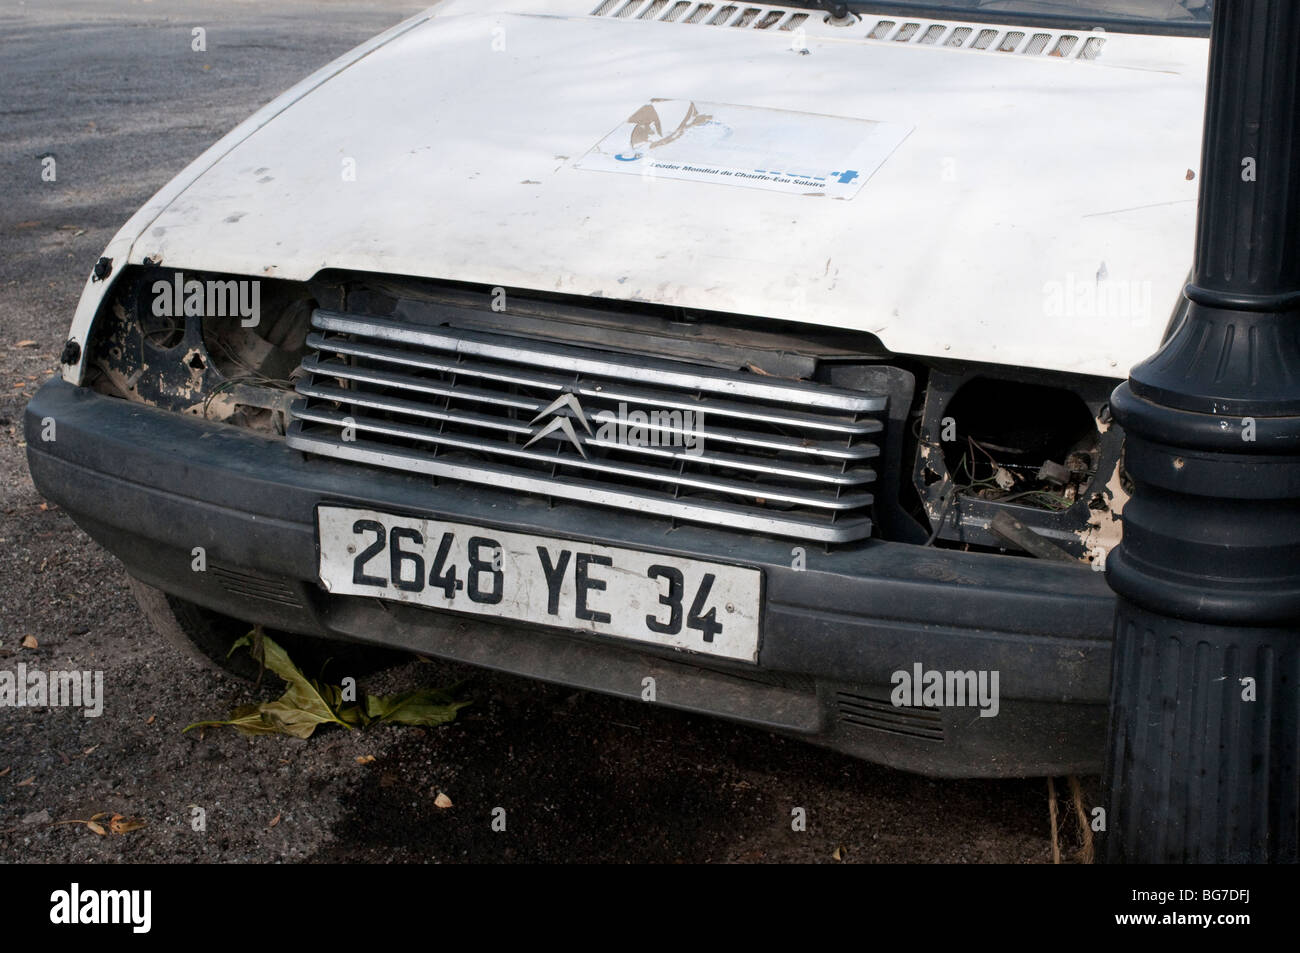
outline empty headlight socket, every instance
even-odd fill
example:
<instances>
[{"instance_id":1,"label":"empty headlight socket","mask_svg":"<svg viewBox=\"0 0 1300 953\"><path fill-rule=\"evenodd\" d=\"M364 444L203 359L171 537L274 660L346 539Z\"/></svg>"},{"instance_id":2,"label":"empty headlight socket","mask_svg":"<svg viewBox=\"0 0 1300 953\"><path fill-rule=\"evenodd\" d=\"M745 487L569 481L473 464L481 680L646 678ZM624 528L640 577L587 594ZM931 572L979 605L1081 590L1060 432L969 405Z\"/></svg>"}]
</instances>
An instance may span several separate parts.
<instances>
[{"instance_id":1,"label":"empty headlight socket","mask_svg":"<svg viewBox=\"0 0 1300 953\"><path fill-rule=\"evenodd\" d=\"M915 486L931 523L944 522L936 538L949 544L968 544L971 548L1006 550L1008 543L989 528L998 512L1007 512L1028 529L1056 543L1078 558L1086 557L1099 520L1109 522L1122 504L1109 485L1121 463L1123 431L1110 423L1108 399L1117 381L1105 378L996 366L946 366L931 369L923 410L919 444L913 472ZM1061 491L1075 494L1068 503ZM1047 504L1060 498L1059 509ZM955 486L955 499L946 499Z\"/></svg>"},{"instance_id":2,"label":"empty headlight socket","mask_svg":"<svg viewBox=\"0 0 1300 953\"><path fill-rule=\"evenodd\" d=\"M276 279L258 279L183 271L183 283L259 281L266 318L255 328L242 326L240 317L176 312L175 305L155 309L155 300L176 282L177 270L147 263L127 266L97 316L87 349L88 362L94 372L89 383L98 390L161 408L270 432L283 432L285 410L293 395L288 378L302 357L312 303L304 285ZM275 343L261 335L270 333Z\"/></svg>"}]
</instances>

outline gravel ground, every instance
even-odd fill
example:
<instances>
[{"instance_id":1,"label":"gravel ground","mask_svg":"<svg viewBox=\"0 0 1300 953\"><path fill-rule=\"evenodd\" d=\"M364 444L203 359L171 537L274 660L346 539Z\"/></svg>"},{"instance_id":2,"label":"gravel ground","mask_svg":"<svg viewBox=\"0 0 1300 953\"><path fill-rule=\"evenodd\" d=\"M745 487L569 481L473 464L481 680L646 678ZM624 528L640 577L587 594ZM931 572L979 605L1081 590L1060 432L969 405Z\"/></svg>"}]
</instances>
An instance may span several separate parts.
<instances>
[{"instance_id":1,"label":"gravel ground","mask_svg":"<svg viewBox=\"0 0 1300 953\"><path fill-rule=\"evenodd\" d=\"M468 680L475 702L454 724L434 729L383 727L350 733L324 729L307 741L273 737L246 739L226 729L181 734L183 726L269 693L199 668L155 636L130 597L122 567L35 492L25 464L20 412L31 393L54 370L84 275L112 234L137 206L228 128L306 73L419 8L403 2L61 2L0 5L0 498L0 668L103 669L106 705L98 719L72 709L0 708L0 858L9 861L652 861L1051 862L1046 787L1042 780L952 782L914 777L722 722L441 663L406 661L365 681L370 692ZM108 811L144 819L140 830L101 837L80 824L50 824ZM189 52L190 29L199 24L209 31L206 57ZM40 182L40 156L57 156L57 183ZM807 831L791 831L791 808L806 808ZM506 832L490 829L494 807L506 808ZM202 808L206 830L194 830L195 807Z\"/></svg>"}]
</instances>

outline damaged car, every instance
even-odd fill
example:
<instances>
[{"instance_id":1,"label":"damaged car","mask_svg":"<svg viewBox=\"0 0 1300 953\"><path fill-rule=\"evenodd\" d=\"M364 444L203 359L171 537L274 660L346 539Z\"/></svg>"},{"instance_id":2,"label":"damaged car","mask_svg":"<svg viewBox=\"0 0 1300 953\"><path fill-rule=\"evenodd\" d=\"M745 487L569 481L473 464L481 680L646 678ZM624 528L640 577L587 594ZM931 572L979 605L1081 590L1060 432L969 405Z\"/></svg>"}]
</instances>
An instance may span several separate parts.
<instances>
[{"instance_id":1,"label":"damaged car","mask_svg":"<svg viewBox=\"0 0 1300 953\"><path fill-rule=\"evenodd\" d=\"M749 4L661 0L443 0L306 78L217 142L131 217L91 269L62 354L62 371L26 408L28 462L38 489L121 561L156 628L216 662L252 623L293 644L399 649L733 720L911 771L955 777L1096 772L1104 747L1114 597L1105 583L1105 556L1120 537L1127 480L1108 395L1173 325L1192 257L1210 0L1042 0Z\"/></svg>"}]
</instances>

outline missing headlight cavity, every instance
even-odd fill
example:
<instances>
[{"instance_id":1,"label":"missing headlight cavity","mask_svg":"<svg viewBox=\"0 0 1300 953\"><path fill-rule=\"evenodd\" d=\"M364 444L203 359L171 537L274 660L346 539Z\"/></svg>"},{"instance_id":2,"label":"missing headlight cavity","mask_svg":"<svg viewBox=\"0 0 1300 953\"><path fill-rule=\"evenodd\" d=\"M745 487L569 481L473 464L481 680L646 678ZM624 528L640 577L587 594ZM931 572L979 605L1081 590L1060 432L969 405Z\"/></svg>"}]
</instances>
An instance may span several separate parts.
<instances>
[{"instance_id":1,"label":"missing headlight cavity","mask_svg":"<svg viewBox=\"0 0 1300 953\"><path fill-rule=\"evenodd\" d=\"M1075 556L1102 565L1105 553L1119 538L1118 516L1125 497L1120 480L1121 433L1110 425L1106 402L1115 380L1005 368L973 368L963 372L947 370L932 373L923 416L914 480L940 544L1020 552L990 525L1000 511Z\"/></svg>"},{"instance_id":2,"label":"missing headlight cavity","mask_svg":"<svg viewBox=\"0 0 1300 953\"><path fill-rule=\"evenodd\" d=\"M293 384L291 378L302 356L313 302L305 287L295 282L210 275L148 266L132 266L121 275L97 320L88 352L89 383L99 391L139 402L270 433L282 433ZM250 299L257 302L255 313L245 306ZM251 294L241 284L257 283Z\"/></svg>"},{"instance_id":3,"label":"missing headlight cavity","mask_svg":"<svg viewBox=\"0 0 1300 953\"><path fill-rule=\"evenodd\" d=\"M940 443L949 475L956 481L959 494L1004 502L1023 501L1023 505L1050 510L1064 510L1073 504L1095 475L1101 438L1096 422L1081 396L1068 390L1035 384L976 377L961 386L946 406L941 422Z\"/></svg>"}]
</instances>

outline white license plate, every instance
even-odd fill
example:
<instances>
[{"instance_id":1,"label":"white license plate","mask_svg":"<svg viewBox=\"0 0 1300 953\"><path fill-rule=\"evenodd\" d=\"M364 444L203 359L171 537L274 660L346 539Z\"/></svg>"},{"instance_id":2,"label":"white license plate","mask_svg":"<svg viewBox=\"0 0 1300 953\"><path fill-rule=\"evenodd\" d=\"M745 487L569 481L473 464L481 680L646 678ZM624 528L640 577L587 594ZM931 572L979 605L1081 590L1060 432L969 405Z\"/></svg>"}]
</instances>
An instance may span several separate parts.
<instances>
[{"instance_id":1,"label":"white license plate","mask_svg":"<svg viewBox=\"0 0 1300 953\"><path fill-rule=\"evenodd\" d=\"M320 581L330 593L368 596L595 633L748 661L757 661L762 572L755 569L440 521L392 515L369 510L321 505L317 508Z\"/></svg>"}]
</instances>

